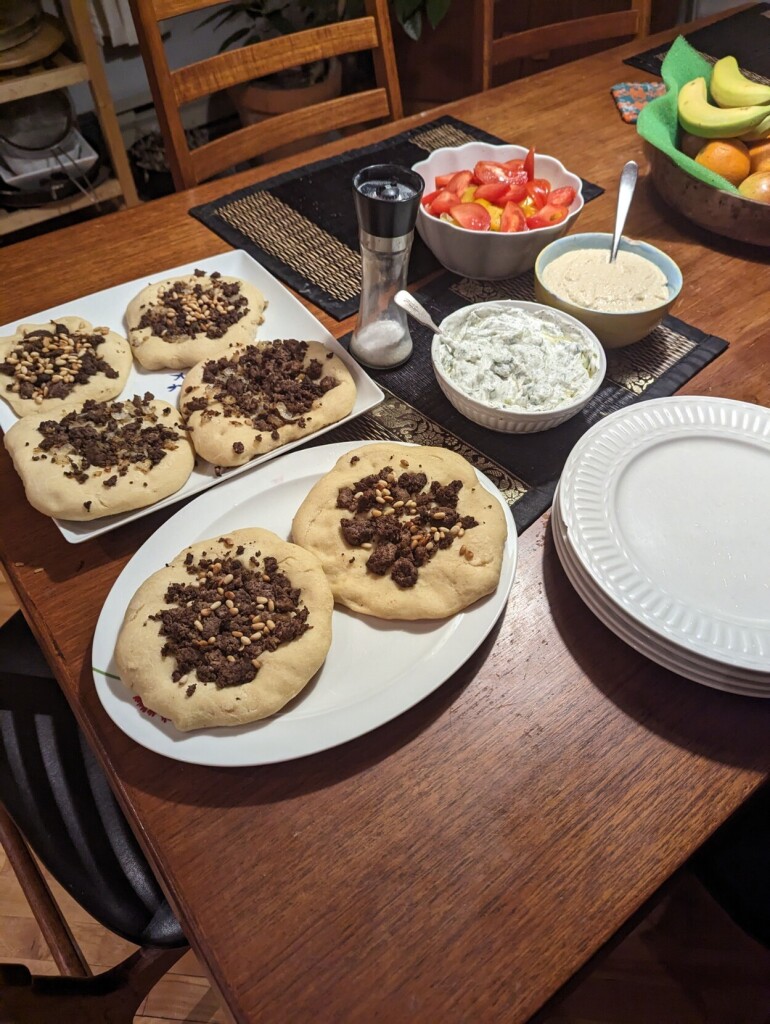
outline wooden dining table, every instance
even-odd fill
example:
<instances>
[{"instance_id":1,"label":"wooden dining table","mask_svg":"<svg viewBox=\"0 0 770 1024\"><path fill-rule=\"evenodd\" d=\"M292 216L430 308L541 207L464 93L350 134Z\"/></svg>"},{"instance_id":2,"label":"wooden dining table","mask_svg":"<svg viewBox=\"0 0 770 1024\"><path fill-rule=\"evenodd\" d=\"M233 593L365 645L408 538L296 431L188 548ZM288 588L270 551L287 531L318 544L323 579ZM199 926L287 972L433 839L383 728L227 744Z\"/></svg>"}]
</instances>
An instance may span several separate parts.
<instances>
[{"instance_id":1,"label":"wooden dining table","mask_svg":"<svg viewBox=\"0 0 770 1024\"><path fill-rule=\"evenodd\" d=\"M89 650L102 603L127 560L176 509L169 507L84 544L67 545L51 521L30 508L5 450L0 457L0 556L7 577L184 930L235 1022L522 1022L528 1020L605 944L767 778L770 767L770 702L730 695L682 679L642 657L600 624L570 587L553 547L547 513L520 537L518 570L506 610L482 647L432 695L390 723L341 746L303 759L253 768L210 768L165 759L131 740L109 720L95 693ZM684 392L770 405L767 250L741 245L695 227L656 198L635 129L621 121L609 92L613 83L651 77L621 63L641 48L638 41L261 168L7 247L0 254L0 322L4 323L113 285L229 250L219 237L188 214L189 208L289 168L387 136L445 112L513 142L532 144L608 190L581 213L580 230L611 230L617 178L624 160L637 158L643 170L626 231L663 248L680 264L685 284L675 311L680 318L729 341L729 349L687 383ZM353 326L312 310L338 338ZM330 204L351 202L345 194L324 197ZM350 652L366 671L366 650Z\"/></svg>"}]
</instances>

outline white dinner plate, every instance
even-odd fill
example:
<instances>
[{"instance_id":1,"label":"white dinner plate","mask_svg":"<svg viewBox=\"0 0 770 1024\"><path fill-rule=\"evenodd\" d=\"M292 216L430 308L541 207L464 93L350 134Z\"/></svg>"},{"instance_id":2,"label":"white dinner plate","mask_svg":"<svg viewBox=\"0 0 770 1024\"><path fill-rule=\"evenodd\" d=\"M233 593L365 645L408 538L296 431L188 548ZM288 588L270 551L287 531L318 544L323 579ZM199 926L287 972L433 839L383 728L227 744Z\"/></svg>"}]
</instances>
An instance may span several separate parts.
<instances>
[{"instance_id":1,"label":"white dinner plate","mask_svg":"<svg viewBox=\"0 0 770 1024\"><path fill-rule=\"evenodd\" d=\"M257 340L295 339L319 341L335 352L348 368L356 384L357 394L353 409L347 417L316 431L319 436L382 402L383 392L305 306L300 302L272 275L242 250L234 250L225 254L203 259L156 273L32 314L0 327L0 336L11 334L21 323L41 323L60 316L79 315L96 326L106 326L126 337L125 313L129 302L145 285L168 278L191 274L196 269L237 277L255 285L268 301L262 325L258 328ZM198 456L196 467L183 487L172 495L145 508L86 522L53 520L69 543L80 543L216 485L222 481L239 475L304 443L306 437L292 441L241 466L225 470L220 477L216 476L213 466ZM135 361L121 398L149 392L155 397L175 404L186 371L148 371ZM18 419L6 402L0 399L0 427L7 431Z\"/></svg>"},{"instance_id":2,"label":"white dinner plate","mask_svg":"<svg viewBox=\"0 0 770 1024\"><path fill-rule=\"evenodd\" d=\"M96 690L107 713L121 730L148 749L180 761L215 766L249 766L289 760L321 751L361 736L411 708L448 679L485 640L504 608L515 576L518 537L509 507L493 483L477 470L481 483L503 507L508 528L500 580L496 591L447 620L406 622L381 620L334 606L332 644L325 663L301 694L286 708L270 718L247 725L183 733L156 715L147 715L118 678L113 652L127 605L142 582L190 544L240 528L260 526L288 539L294 514L313 485L332 468L340 456L366 443L358 441L326 445L289 454L255 470L247 478L235 479L190 503L167 521L140 548L117 579L103 607L95 633L92 657Z\"/></svg>"},{"instance_id":3,"label":"white dinner plate","mask_svg":"<svg viewBox=\"0 0 770 1024\"><path fill-rule=\"evenodd\" d=\"M645 402L612 414L589 430L570 453L560 483L560 514L569 532L570 548L595 586L649 634L660 635L684 650L730 670L737 668L763 673L770 671L770 531L766 525L770 500L770 409L719 398L676 397Z\"/></svg>"},{"instance_id":4,"label":"white dinner plate","mask_svg":"<svg viewBox=\"0 0 770 1024\"><path fill-rule=\"evenodd\" d=\"M580 563L571 552L567 532L560 518L555 502L551 518L551 525L555 548L569 581L588 608L609 630L634 649L657 664L686 678L718 690L751 697L764 698L770 697L770 677L766 685L758 684L726 669L718 669L677 652L673 653L661 644L656 636L645 634L633 621L624 619L618 608L611 605L585 574Z\"/></svg>"},{"instance_id":5,"label":"white dinner plate","mask_svg":"<svg viewBox=\"0 0 770 1024\"><path fill-rule=\"evenodd\" d=\"M761 672L735 667L728 667L695 654L660 635L645 632L644 628L631 616L626 614L622 606L611 602L594 583L572 551L568 531L560 517L557 486L551 517L555 540L562 562L568 559L570 577L576 577L580 593L589 595L593 606L601 610L601 617L616 622L624 632L624 639L630 636L637 637L639 643L644 645L644 649L636 648L650 657L653 650L681 667L682 674L691 669L703 676L709 676L731 683L738 683L751 689L770 690L770 672Z\"/></svg>"}]
</instances>

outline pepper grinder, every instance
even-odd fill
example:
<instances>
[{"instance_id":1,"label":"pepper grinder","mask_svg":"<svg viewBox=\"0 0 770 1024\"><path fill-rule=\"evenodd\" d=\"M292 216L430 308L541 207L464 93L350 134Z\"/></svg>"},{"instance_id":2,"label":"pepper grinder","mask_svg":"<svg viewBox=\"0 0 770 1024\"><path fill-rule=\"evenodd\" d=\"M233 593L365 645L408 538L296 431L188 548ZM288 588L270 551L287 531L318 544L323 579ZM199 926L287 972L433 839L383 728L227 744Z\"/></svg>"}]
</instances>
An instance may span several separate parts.
<instances>
[{"instance_id":1,"label":"pepper grinder","mask_svg":"<svg viewBox=\"0 0 770 1024\"><path fill-rule=\"evenodd\" d=\"M417 214L425 183L419 174L397 165L380 164L363 168L353 178L354 201L359 225L359 236L362 261L362 289L357 324L350 341L350 351L362 365L375 369L389 369L403 364L412 354L413 344L405 312L393 301L395 294L406 287L408 266Z\"/></svg>"}]
</instances>

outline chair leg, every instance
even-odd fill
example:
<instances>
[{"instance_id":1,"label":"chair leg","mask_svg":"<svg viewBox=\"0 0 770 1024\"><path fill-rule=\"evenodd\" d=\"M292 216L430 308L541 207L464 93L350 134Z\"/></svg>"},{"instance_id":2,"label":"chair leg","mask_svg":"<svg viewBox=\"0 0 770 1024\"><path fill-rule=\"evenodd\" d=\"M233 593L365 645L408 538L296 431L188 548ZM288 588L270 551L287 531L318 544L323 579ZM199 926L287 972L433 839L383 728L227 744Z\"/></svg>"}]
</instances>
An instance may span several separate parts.
<instances>
[{"instance_id":1,"label":"chair leg","mask_svg":"<svg viewBox=\"0 0 770 1024\"><path fill-rule=\"evenodd\" d=\"M4 808L0 804L0 844L3 848L58 968L63 975L75 977L90 977L91 971L52 895L45 879L29 850L23 837Z\"/></svg>"},{"instance_id":2,"label":"chair leg","mask_svg":"<svg viewBox=\"0 0 770 1024\"><path fill-rule=\"evenodd\" d=\"M80 1024L131 1024L143 1000L153 987L186 951L186 947L172 949L142 948L112 969L94 977L80 978L31 975L28 969L20 965L0 965L0 1024L60 1024L71 1021Z\"/></svg>"}]
</instances>

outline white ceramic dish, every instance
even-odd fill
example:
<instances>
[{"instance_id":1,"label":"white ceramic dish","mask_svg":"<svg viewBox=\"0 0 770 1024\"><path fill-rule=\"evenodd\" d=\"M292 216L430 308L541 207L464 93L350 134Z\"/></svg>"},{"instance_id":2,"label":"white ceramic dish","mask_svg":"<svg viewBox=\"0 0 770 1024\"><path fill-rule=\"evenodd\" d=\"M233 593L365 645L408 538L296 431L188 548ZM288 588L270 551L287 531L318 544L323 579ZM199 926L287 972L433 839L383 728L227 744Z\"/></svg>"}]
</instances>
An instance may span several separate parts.
<instances>
[{"instance_id":1,"label":"white ceramic dish","mask_svg":"<svg viewBox=\"0 0 770 1024\"><path fill-rule=\"evenodd\" d=\"M581 333L590 343L595 353L598 365L591 386L583 395L558 409L535 412L519 412L497 408L484 403L463 392L443 371L437 360L439 336L433 335L431 354L434 372L439 386L446 397L462 415L483 426L496 431L508 433L531 433L551 429L568 420L582 409L599 389L606 373L606 355L601 345L591 331L573 317L537 303L518 300L497 300L493 302L475 304L463 307L445 318L439 326L451 333L452 324L471 310L488 306L521 309L534 314L542 312L565 321Z\"/></svg>"},{"instance_id":2,"label":"white ceramic dish","mask_svg":"<svg viewBox=\"0 0 770 1024\"><path fill-rule=\"evenodd\" d=\"M682 656L672 655L652 637L631 626L618 614L618 610L604 600L583 576L579 563L574 560L563 528L556 511L551 520L555 548L569 581L591 612L612 632L631 647L660 666L690 680L724 692L764 699L770 697L770 681L764 687L745 680L740 675L726 670L721 672Z\"/></svg>"},{"instance_id":3,"label":"white ceramic dish","mask_svg":"<svg viewBox=\"0 0 770 1024\"><path fill-rule=\"evenodd\" d=\"M575 222L584 205L580 178L567 170L559 160L553 157L535 153L535 176L549 180L553 189L571 185L576 191L576 197L569 209L568 217L558 225L514 233L482 232L465 229L432 216L420 205L416 223L417 231L439 261L448 269L462 276L482 280L494 280L515 276L533 267L537 256L546 245L565 234ZM466 169L471 170L479 160L503 161L526 158L528 148L515 145L497 145L481 142L471 142L458 147L437 149L425 160L414 165L413 169L424 178L426 194L434 190L436 176Z\"/></svg>"},{"instance_id":4,"label":"white ceramic dish","mask_svg":"<svg viewBox=\"0 0 770 1024\"><path fill-rule=\"evenodd\" d=\"M323 667L290 706L269 719L230 729L220 728L182 734L170 723L141 712L118 677L113 652L126 607L140 584L188 544L244 527L258 525L288 538L292 517L310 489L341 455L362 445L359 441L324 446L289 454L188 504L159 528L136 553L116 581L102 609L93 643L94 682L101 702L116 725L137 742L151 750L180 761L217 766L243 766L273 763L305 756L357 738L411 708L448 679L482 643L503 611L514 579L517 557L517 535L510 509L492 482L477 470L480 482L504 508L508 529L500 581L496 591L448 620L407 622L379 620L334 607L332 646Z\"/></svg>"},{"instance_id":5,"label":"white ceramic dish","mask_svg":"<svg viewBox=\"0 0 770 1024\"><path fill-rule=\"evenodd\" d=\"M95 325L107 326L126 337L125 311L130 300L148 283L191 273L197 268L210 272L215 270L247 281L259 288L268 300L264 322L258 329L257 340L292 338L321 341L344 361L353 376L357 390L355 405L350 415L337 423L317 431L318 436L361 414L379 403L383 397L382 391L313 315L266 270L243 251L235 250L225 254L196 261L146 276L22 318L0 328L0 336L11 334L21 323L39 323L63 315L79 315ZM83 523L59 520L53 520L68 543L79 543L101 535L152 512L189 497L232 477L237 476L303 443L306 439L302 437L241 466L227 470L218 478L213 466L198 457L196 467L185 485L174 494L148 507ZM186 371L147 371L135 362L122 397L149 392L158 398L174 403ZM18 419L6 402L0 400L0 427L7 431Z\"/></svg>"},{"instance_id":6,"label":"white ceramic dish","mask_svg":"<svg viewBox=\"0 0 770 1024\"><path fill-rule=\"evenodd\" d=\"M726 668L770 673L770 538L766 513L770 505L770 409L719 398L676 397L649 401L612 414L589 430L570 453L560 483L560 507L573 553L596 587L647 633L662 637L688 653Z\"/></svg>"},{"instance_id":7,"label":"white ceramic dish","mask_svg":"<svg viewBox=\"0 0 770 1024\"><path fill-rule=\"evenodd\" d=\"M584 323L599 339L606 348L621 348L639 341L657 326L672 307L680 293L683 281L681 271L675 261L661 250L645 242L621 238L620 250L637 254L652 263L662 271L666 278L668 289L668 300L648 310L625 312L608 312L579 306L546 287L542 279L545 268L559 256L575 250L598 249L609 251L612 235L608 233L592 232L575 234L553 241L539 253L535 265L535 294L538 301L567 313Z\"/></svg>"}]
</instances>

